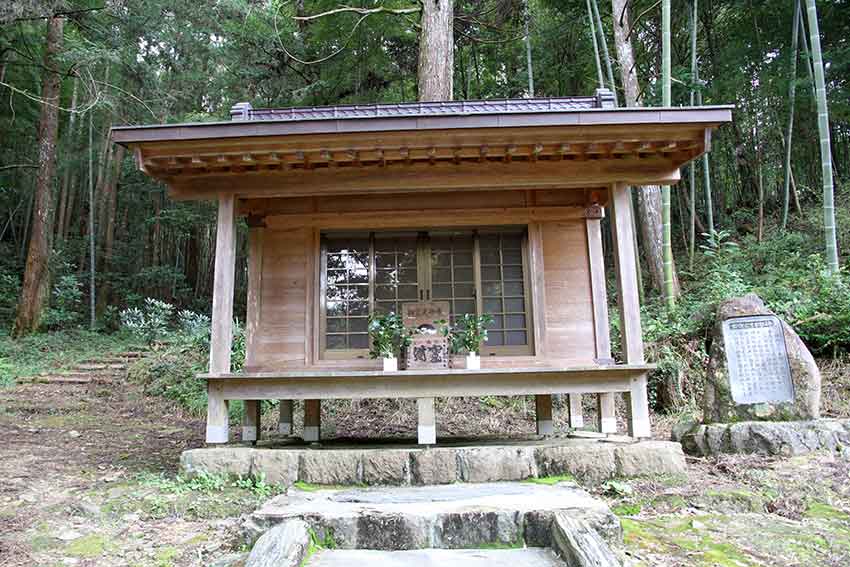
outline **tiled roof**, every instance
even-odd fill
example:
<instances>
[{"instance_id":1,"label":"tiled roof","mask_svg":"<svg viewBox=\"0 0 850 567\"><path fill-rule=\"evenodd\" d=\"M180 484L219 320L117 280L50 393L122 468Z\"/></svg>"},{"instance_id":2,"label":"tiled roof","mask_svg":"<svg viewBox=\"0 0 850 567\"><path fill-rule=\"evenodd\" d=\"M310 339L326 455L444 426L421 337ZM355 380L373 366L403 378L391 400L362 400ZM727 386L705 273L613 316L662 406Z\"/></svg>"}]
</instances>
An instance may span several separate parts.
<instances>
[{"instance_id":1,"label":"tiled roof","mask_svg":"<svg viewBox=\"0 0 850 567\"><path fill-rule=\"evenodd\" d=\"M577 111L604 108L613 108L613 94L606 89L599 89L594 96L556 98L541 98L407 103L387 104L347 105L313 107L297 107L274 109L253 109L249 103L237 103L231 110L231 120L270 121L303 121L356 118L375 118L420 117L505 113L524 113Z\"/></svg>"}]
</instances>

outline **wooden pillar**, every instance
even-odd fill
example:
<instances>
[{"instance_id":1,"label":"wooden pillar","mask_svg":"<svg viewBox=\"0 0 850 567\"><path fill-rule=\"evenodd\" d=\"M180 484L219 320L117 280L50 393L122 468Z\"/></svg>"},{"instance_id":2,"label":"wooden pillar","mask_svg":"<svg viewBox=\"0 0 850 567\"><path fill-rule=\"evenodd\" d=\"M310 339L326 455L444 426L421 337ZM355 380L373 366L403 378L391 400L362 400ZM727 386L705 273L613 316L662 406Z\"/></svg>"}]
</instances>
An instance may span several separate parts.
<instances>
[{"instance_id":1,"label":"wooden pillar","mask_svg":"<svg viewBox=\"0 0 850 567\"><path fill-rule=\"evenodd\" d=\"M285 435L291 435L293 431L293 404L292 400L279 400L279 412L278 433Z\"/></svg>"},{"instance_id":2,"label":"wooden pillar","mask_svg":"<svg viewBox=\"0 0 850 567\"><path fill-rule=\"evenodd\" d=\"M418 420L418 444L425 445L436 444L436 417L434 403L434 398L417 398Z\"/></svg>"},{"instance_id":3,"label":"wooden pillar","mask_svg":"<svg viewBox=\"0 0 850 567\"><path fill-rule=\"evenodd\" d=\"M256 442L260 436L261 414L261 400L244 400L244 407L242 425L242 442Z\"/></svg>"},{"instance_id":4,"label":"wooden pillar","mask_svg":"<svg viewBox=\"0 0 850 567\"><path fill-rule=\"evenodd\" d=\"M597 364L612 364L609 321L603 247L602 240L601 222L604 217L604 209L595 202L585 209L589 264L591 277L591 289L594 324L595 356ZM597 426L599 431L603 433L616 433L615 393L603 393L597 395Z\"/></svg>"},{"instance_id":5,"label":"wooden pillar","mask_svg":"<svg viewBox=\"0 0 850 567\"><path fill-rule=\"evenodd\" d=\"M320 439L321 417L321 404L320 400L304 400L304 425L303 440L307 442L318 442Z\"/></svg>"},{"instance_id":6,"label":"wooden pillar","mask_svg":"<svg viewBox=\"0 0 850 567\"><path fill-rule=\"evenodd\" d=\"M538 435L553 435L554 429L552 411L552 396L548 394L535 395L536 417L536 429ZM574 397L570 396L571 400Z\"/></svg>"},{"instance_id":7,"label":"wooden pillar","mask_svg":"<svg viewBox=\"0 0 850 567\"><path fill-rule=\"evenodd\" d=\"M584 423L582 411L582 397L579 393L575 395L569 395L568 398L569 424L572 429L579 429L584 427Z\"/></svg>"},{"instance_id":8,"label":"wooden pillar","mask_svg":"<svg viewBox=\"0 0 850 567\"><path fill-rule=\"evenodd\" d=\"M214 274L214 280L209 367L209 373L214 374L229 373L231 369L232 319L233 311L236 244L235 223L235 196L223 193L219 197ZM206 436L206 443L226 443L229 439L228 401L223 398L222 388L214 383L214 379L208 382L208 402Z\"/></svg>"},{"instance_id":9,"label":"wooden pillar","mask_svg":"<svg viewBox=\"0 0 850 567\"><path fill-rule=\"evenodd\" d=\"M644 355L641 326L636 264L637 260L637 252L635 248L630 203L630 188L621 184L616 184L611 187L611 200L613 208L612 223L613 242L616 262L619 312L620 316L621 341L626 364L644 364ZM651 437L646 374L631 379L631 387L626 396L629 413L629 434L635 437Z\"/></svg>"}]
</instances>

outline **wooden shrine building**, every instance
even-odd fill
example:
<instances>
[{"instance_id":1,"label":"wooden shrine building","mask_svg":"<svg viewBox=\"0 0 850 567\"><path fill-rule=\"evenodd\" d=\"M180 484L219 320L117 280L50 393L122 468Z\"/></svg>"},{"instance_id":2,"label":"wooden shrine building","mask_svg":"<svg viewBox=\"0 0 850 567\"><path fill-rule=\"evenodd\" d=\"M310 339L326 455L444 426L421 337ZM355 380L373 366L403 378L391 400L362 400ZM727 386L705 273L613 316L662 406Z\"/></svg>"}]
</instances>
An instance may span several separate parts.
<instances>
[{"instance_id":1,"label":"wooden shrine building","mask_svg":"<svg viewBox=\"0 0 850 567\"><path fill-rule=\"evenodd\" d=\"M632 186L673 184L680 180L680 167L709 149L712 129L731 119L731 107L667 108L614 108L612 93L601 89L592 97L391 104L259 110L243 102L231 109L232 121L113 128L113 140L133 150L140 170L166 184L173 199L201 199L218 201L212 336L208 384L207 443L228 442L228 401L246 400L242 440L257 440L260 400L281 399L281 431L291 431L291 400L305 400L305 440L318 440L321 399L416 398L420 444L436 442L435 396L536 395L538 434L552 431L551 394L568 393L571 425L582 426L580 395L598 395L600 431L615 433L614 394L623 391L628 398L630 433L638 437L650 436L647 384L638 302L634 224L630 203ZM381 361L368 358L367 316L400 309L405 302L447 300L453 315L490 313L494 318L478 369L382 371ZM236 217L247 218L249 238L245 371L231 373ZM623 362L616 364L611 355L601 219L610 215Z\"/></svg>"}]
</instances>

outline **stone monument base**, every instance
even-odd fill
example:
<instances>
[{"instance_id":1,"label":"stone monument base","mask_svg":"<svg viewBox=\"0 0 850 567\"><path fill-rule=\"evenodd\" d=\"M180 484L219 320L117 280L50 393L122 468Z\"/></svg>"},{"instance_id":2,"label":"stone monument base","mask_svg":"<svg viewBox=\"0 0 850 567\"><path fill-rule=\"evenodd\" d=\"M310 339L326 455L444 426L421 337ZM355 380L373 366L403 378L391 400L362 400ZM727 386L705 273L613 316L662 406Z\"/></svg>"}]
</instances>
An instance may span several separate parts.
<instances>
[{"instance_id":1,"label":"stone monument base","mask_svg":"<svg viewBox=\"0 0 850 567\"><path fill-rule=\"evenodd\" d=\"M691 422L678 425L673 430L673 440L681 443L684 451L690 455L704 456L733 453L794 456L820 451L840 451L850 449L850 419L817 419L819 420L774 422L758 421L748 421L733 423L698 424Z\"/></svg>"}]
</instances>

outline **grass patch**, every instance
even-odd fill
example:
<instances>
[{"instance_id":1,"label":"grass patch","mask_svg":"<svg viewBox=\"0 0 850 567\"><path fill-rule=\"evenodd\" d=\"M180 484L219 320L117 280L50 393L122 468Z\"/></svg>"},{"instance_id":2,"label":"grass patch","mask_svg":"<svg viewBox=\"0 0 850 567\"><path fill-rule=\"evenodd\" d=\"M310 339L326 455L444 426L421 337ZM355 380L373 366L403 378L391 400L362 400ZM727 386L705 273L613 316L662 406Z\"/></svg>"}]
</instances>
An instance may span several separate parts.
<instances>
[{"instance_id":1,"label":"grass patch","mask_svg":"<svg viewBox=\"0 0 850 567\"><path fill-rule=\"evenodd\" d=\"M0 385L11 385L18 379L46 372L57 372L66 370L87 359L101 357L106 353L139 349L138 341L123 333L107 334L76 329L30 335L13 341L6 333L0 334Z\"/></svg>"},{"instance_id":2,"label":"grass patch","mask_svg":"<svg viewBox=\"0 0 850 567\"><path fill-rule=\"evenodd\" d=\"M89 559L99 557L115 546L107 537L96 534L91 534L79 538L69 543L65 549L66 554L76 557Z\"/></svg>"},{"instance_id":3,"label":"grass patch","mask_svg":"<svg viewBox=\"0 0 850 567\"><path fill-rule=\"evenodd\" d=\"M812 501L814 502L809 503L806 513L806 517L815 519L834 520L845 522L850 522L850 514L822 502Z\"/></svg>"},{"instance_id":4,"label":"grass patch","mask_svg":"<svg viewBox=\"0 0 850 567\"><path fill-rule=\"evenodd\" d=\"M323 485L310 483L302 481L296 481L291 487L306 492L314 492L322 490L340 490L354 488L362 488L366 486L365 484L343 485Z\"/></svg>"},{"instance_id":5,"label":"grass patch","mask_svg":"<svg viewBox=\"0 0 850 567\"><path fill-rule=\"evenodd\" d=\"M547 476L527 479L522 482L534 484L550 486L563 482L576 482L576 478L572 475L568 474L562 474L564 475Z\"/></svg>"}]
</instances>

